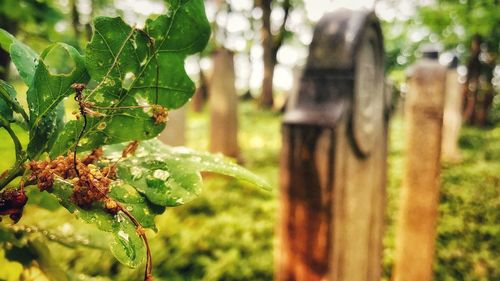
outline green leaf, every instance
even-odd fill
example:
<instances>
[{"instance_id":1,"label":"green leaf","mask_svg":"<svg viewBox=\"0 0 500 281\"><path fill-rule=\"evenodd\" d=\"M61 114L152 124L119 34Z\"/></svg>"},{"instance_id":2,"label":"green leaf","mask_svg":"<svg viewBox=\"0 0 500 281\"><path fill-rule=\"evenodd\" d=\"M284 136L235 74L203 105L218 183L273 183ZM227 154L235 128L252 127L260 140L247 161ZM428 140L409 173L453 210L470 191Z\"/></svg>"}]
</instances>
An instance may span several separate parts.
<instances>
[{"instance_id":1,"label":"green leaf","mask_svg":"<svg viewBox=\"0 0 500 281\"><path fill-rule=\"evenodd\" d=\"M2 80L0 80L0 114L4 119L8 121L12 121L13 117L13 109L16 105L20 106L16 99L16 93L14 88L9 84Z\"/></svg>"},{"instance_id":2,"label":"green leaf","mask_svg":"<svg viewBox=\"0 0 500 281\"><path fill-rule=\"evenodd\" d=\"M0 244L6 242L12 243L17 246L19 244L13 232L11 231L1 224L0 225Z\"/></svg>"},{"instance_id":3,"label":"green leaf","mask_svg":"<svg viewBox=\"0 0 500 281\"><path fill-rule=\"evenodd\" d=\"M30 86L34 76L37 63L38 59L38 54L34 51L28 46L19 41L12 35L6 31L0 28L0 47L10 54L12 61L16 67L21 77L26 84L26 85Z\"/></svg>"},{"instance_id":4,"label":"green leaf","mask_svg":"<svg viewBox=\"0 0 500 281\"><path fill-rule=\"evenodd\" d=\"M205 15L205 10L203 1L197 0L168 0L167 3L168 10L165 15L162 15L153 20L148 20L146 24L146 30L157 43L158 49L164 52L177 52L187 54L192 54L203 50L210 36L210 26Z\"/></svg>"},{"instance_id":5,"label":"green leaf","mask_svg":"<svg viewBox=\"0 0 500 281\"><path fill-rule=\"evenodd\" d=\"M62 126L64 111L62 100L75 92L70 86L74 83L84 83L88 81L88 75L85 68L83 57L79 54L77 50L70 46L62 43L56 43L47 48L42 54L40 62L38 64L33 81L28 91L27 98L30 114L30 140L28 146L28 154L30 158L35 158L43 152L48 150L52 143L51 139L55 138Z\"/></svg>"},{"instance_id":6,"label":"green leaf","mask_svg":"<svg viewBox=\"0 0 500 281\"><path fill-rule=\"evenodd\" d=\"M5 257L5 252L4 247L0 248L0 268L3 268L0 272L0 280L10 281L19 280L21 276L22 270L23 272L23 267L21 263L15 262L10 260Z\"/></svg>"},{"instance_id":7,"label":"green leaf","mask_svg":"<svg viewBox=\"0 0 500 281\"><path fill-rule=\"evenodd\" d=\"M29 118L23 107L21 105L16 98L16 91L11 85L4 81L0 79L0 110L1 114L8 117L12 116L12 112L16 112L22 115L23 119L27 124L29 122ZM20 125L27 125L24 123L20 123ZM10 118L9 121L16 118Z\"/></svg>"},{"instance_id":8,"label":"green leaf","mask_svg":"<svg viewBox=\"0 0 500 281\"><path fill-rule=\"evenodd\" d=\"M141 108L127 108L129 109L110 112L108 116L103 118L94 118L88 117L88 121L86 129L79 143L79 151L82 151L101 146L108 143L120 143L129 141L132 139L149 139L155 137L165 125L158 125L154 123L150 109L147 113ZM51 157L63 154L70 150L74 149L78 135L83 127L82 121L73 120L65 124L64 128L58 136L50 152ZM134 99L128 97L120 104L123 106L133 106L137 105Z\"/></svg>"},{"instance_id":9,"label":"green leaf","mask_svg":"<svg viewBox=\"0 0 500 281\"><path fill-rule=\"evenodd\" d=\"M145 248L142 240L137 233L134 224L121 212L114 216L106 212L101 204L95 203L91 209L84 209L77 206L72 202L71 197L73 192L73 188L72 184L57 177L50 192L59 200L60 204L83 221L96 225L99 229L110 233L113 239L110 245L110 250L120 262L131 267L136 267L142 263L146 254Z\"/></svg>"},{"instance_id":10,"label":"green leaf","mask_svg":"<svg viewBox=\"0 0 500 281\"><path fill-rule=\"evenodd\" d=\"M155 205L151 203L147 200L131 186L118 181L113 183L110 188L109 196L118 202L124 207L140 222L143 227L152 229L157 232L157 229L154 220L154 216L161 214L165 211L165 207Z\"/></svg>"},{"instance_id":11,"label":"green leaf","mask_svg":"<svg viewBox=\"0 0 500 281\"><path fill-rule=\"evenodd\" d=\"M27 241L44 237L46 240L58 243L69 248L85 247L103 250L107 250L112 239L110 233L99 230L96 226L84 223L66 210L60 206L59 202L55 196L47 192L41 192L37 189L32 189L28 194L29 201L24 210L24 214L37 214L33 216L28 215L22 217L22 222L9 226L6 230L12 234L18 247L22 246ZM50 200L52 204L57 205L58 209L44 209L34 205L40 203L32 199L36 197L44 197L44 200ZM0 241L2 229L0 225Z\"/></svg>"},{"instance_id":12,"label":"green leaf","mask_svg":"<svg viewBox=\"0 0 500 281\"><path fill-rule=\"evenodd\" d=\"M20 42L16 42L11 45L10 49L10 53L12 61L16 67L20 75L23 80L28 86L31 85L35 72L36 66L38 62L38 55L30 48L26 45Z\"/></svg>"},{"instance_id":13,"label":"green leaf","mask_svg":"<svg viewBox=\"0 0 500 281\"><path fill-rule=\"evenodd\" d=\"M58 281L65 281L69 280L67 274L61 266L61 263L55 260L52 256L48 247L45 242L40 239L35 239L28 242L28 246L27 247L32 254L36 257L36 261L40 268L49 280Z\"/></svg>"},{"instance_id":14,"label":"green leaf","mask_svg":"<svg viewBox=\"0 0 500 281\"><path fill-rule=\"evenodd\" d=\"M0 29L0 47L7 52L11 51L10 50L10 47L13 43L17 41L17 39L11 34L5 30L1 28Z\"/></svg>"},{"instance_id":15,"label":"green leaf","mask_svg":"<svg viewBox=\"0 0 500 281\"><path fill-rule=\"evenodd\" d=\"M152 114L151 105L160 105L169 109L178 108L188 101L194 93L195 86L184 70L184 62L187 55L201 51L205 46L210 35L210 27L206 17L202 0L180 1L166 1L169 9L167 15L158 16L155 20L148 20L144 31L129 26L119 18L97 17L94 22L94 30L91 42L86 46L86 65L92 79L84 93L85 99L103 108L105 116L89 117L89 124L84 132L80 150L87 150L107 144L112 144L135 140L146 140L156 137L164 128L164 124L156 124ZM52 150L50 155L58 155L74 148L83 122L75 120L68 123ZM127 132L122 129L125 124ZM144 108L129 108L143 106Z\"/></svg>"},{"instance_id":16,"label":"green leaf","mask_svg":"<svg viewBox=\"0 0 500 281\"><path fill-rule=\"evenodd\" d=\"M150 201L155 204L163 206L177 206L188 202L199 196L202 186L201 172L211 172L229 176L252 183L263 188L270 188L264 180L220 155L215 155L204 152L197 152L191 149L170 147L155 139L141 143L135 155L118 162L118 177L125 182L133 186ZM120 157L124 145L114 145L105 148L105 152L111 159Z\"/></svg>"}]
</instances>

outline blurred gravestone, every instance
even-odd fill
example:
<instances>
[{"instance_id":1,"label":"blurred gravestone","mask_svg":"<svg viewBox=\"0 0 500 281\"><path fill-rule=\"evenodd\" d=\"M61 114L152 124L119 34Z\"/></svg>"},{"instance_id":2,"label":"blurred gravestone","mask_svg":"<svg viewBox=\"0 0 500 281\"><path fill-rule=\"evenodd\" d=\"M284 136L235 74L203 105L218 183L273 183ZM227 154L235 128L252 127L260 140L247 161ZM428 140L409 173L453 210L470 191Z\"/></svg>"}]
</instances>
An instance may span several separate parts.
<instances>
[{"instance_id":1,"label":"blurred gravestone","mask_svg":"<svg viewBox=\"0 0 500 281\"><path fill-rule=\"evenodd\" d=\"M185 135L186 133L186 120L187 106L184 106L175 110L169 111L169 118L165 130L159 135L159 139L166 144L173 146L180 146L185 145L186 139Z\"/></svg>"},{"instance_id":2,"label":"blurred gravestone","mask_svg":"<svg viewBox=\"0 0 500 281\"><path fill-rule=\"evenodd\" d=\"M381 273L382 238L386 176L387 138L386 99L384 95L383 45L380 25L373 13L362 11L339 10L323 17L316 26L307 63L298 94L291 98L283 123L283 147L281 163L281 208L279 234L280 238L277 255L277 281L292 280L314 281L318 280L359 281L379 280Z\"/></svg>"},{"instance_id":3,"label":"blurred gravestone","mask_svg":"<svg viewBox=\"0 0 500 281\"><path fill-rule=\"evenodd\" d=\"M210 113L210 152L220 152L227 156L238 158L239 154L239 148L237 138L238 121L237 116L237 95L235 87L235 73L234 68L233 53L227 49L221 48L216 51L213 55L213 68L211 80L209 83L209 91L210 95L209 99Z\"/></svg>"},{"instance_id":4,"label":"blurred gravestone","mask_svg":"<svg viewBox=\"0 0 500 281\"><path fill-rule=\"evenodd\" d=\"M425 50L422 59L415 64L409 82L409 89L406 99L405 119L406 125L406 147L405 164L401 194L401 208L396 237L396 243L395 260L393 280L398 281L432 281L432 270L438 209L438 203L440 179L440 163L443 115L443 107L445 92L446 69L437 62L438 52L433 50Z\"/></svg>"},{"instance_id":5,"label":"blurred gravestone","mask_svg":"<svg viewBox=\"0 0 500 281\"><path fill-rule=\"evenodd\" d=\"M448 68L446 76L446 90L444 106L443 123L442 154L443 160L455 162L460 159L460 155L458 147L458 141L462 120L462 99L461 88L458 77L457 66L458 60L456 56Z\"/></svg>"}]
</instances>

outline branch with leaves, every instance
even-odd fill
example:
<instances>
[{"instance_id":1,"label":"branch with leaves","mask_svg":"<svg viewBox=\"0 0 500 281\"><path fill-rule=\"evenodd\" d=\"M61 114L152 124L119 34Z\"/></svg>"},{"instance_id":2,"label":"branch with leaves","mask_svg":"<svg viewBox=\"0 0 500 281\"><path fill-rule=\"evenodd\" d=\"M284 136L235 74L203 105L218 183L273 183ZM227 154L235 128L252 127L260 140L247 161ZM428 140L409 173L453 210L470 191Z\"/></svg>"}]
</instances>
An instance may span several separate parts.
<instances>
[{"instance_id":1,"label":"branch with leaves","mask_svg":"<svg viewBox=\"0 0 500 281\"><path fill-rule=\"evenodd\" d=\"M210 37L210 28L206 17L202 0L180 1L170 0L168 13L147 21L144 30L129 26L120 18L99 17L94 20L92 37L83 55L71 46L61 43L52 44L39 54L0 28L0 46L9 53L21 77L28 87L27 95L28 109L24 109L16 99L16 91L6 82L0 80L0 125L11 137L15 147L16 163L0 176L0 215L9 215L15 223L20 219L27 200L25 190L34 188L51 194L62 206L82 220L95 225L108 237L110 250L121 263L135 268L146 260L144 280L153 280L152 259L145 229L157 230L153 219L167 208L185 204L200 195L202 184L201 172L213 172L248 181L265 188L269 187L263 180L225 158L184 148L171 148L154 139L165 128L168 110L182 107L193 95L195 86L183 68L186 56L202 51ZM66 120L63 100L73 95L79 105L74 119ZM24 147L11 126L25 128L29 134L29 141ZM19 178L20 182L17 187L14 180Z\"/></svg>"}]
</instances>

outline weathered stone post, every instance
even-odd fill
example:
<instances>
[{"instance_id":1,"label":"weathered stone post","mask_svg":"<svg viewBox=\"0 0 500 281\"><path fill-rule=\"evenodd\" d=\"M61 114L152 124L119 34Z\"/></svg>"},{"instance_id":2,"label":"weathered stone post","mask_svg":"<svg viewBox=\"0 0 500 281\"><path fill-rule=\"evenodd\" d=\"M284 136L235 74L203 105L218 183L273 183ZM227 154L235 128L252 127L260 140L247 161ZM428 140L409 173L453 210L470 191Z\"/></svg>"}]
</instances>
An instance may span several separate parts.
<instances>
[{"instance_id":1,"label":"weathered stone post","mask_svg":"<svg viewBox=\"0 0 500 281\"><path fill-rule=\"evenodd\" d=\"M307 64L302 77L300 89L296 96L292 97L283 121L283 146L281 162L281 204L280 208L279 243L276 254L277 281L315 281L324 280L347 281L367 281L380 280L386 172L387 140L387 121L385 111L383 56L383 41L379 23L374 14L364 11L352 11L344 9L325 15L316 26Z\"/></svg>"},{"instance_id":2,"label":"weathered stone post","mask_svg":"<svg viewBox=\"0 0 500 281\"><path fill-rule=\"evenodd\" d=\"M460 154L458 146L458 141L462 120L462 103L461 86L459 82L457 68L458 60L456 56L448 68L446 78L446 90L444 106L443 125L442 150L442 159L448 161L456 161L460 159Z\"/></svg>"},{"instance_id":3,"label":"weathered stone post","mask_svg":"<svg viewBox=\"0 0 500 281\"><path fill-rule=\"evenodd\" d=\"M409 90L406 101L406 156L401 199L401 210L396 239L396 249L393 281L428 281L432 279L432 266L435 247L435 239L438 210L438 205L440 178L440 167L441 141L446 74L446 68L440 65L437 60L437 52L427 51L422 59L413 66L413 72L409 82Z\"/></svg>"},{"instance_id":4,"label":"weathered stone post","mask_svg":"<svg viewBox=\"0 0 500 281\"><path fill-rule=\"evenodd\" d=\"M227 49L221 48L216 51L213 55L213 68L211 80L209 84L210 90L209 104L210 108L210 152L220 152L228 156L237 158L239 155L239 148L237 138L238 123L237 112L237 95L235 87L235 73L234 68L233 53Z\"/></svg>"},{"instance_id":5,"label":"weathered stone post","mask_svg":"<svg viewBox=\"0 0 500 281\"><path fill-rule=\"evenodd\" d=\"M180 146L185 145L186 139L185 134L186 136L186 125L187 105L180 108L169 112L169 118L165 130L159 135L159 139L166 144L173 146Z\"/></svg>"}]
</instances>

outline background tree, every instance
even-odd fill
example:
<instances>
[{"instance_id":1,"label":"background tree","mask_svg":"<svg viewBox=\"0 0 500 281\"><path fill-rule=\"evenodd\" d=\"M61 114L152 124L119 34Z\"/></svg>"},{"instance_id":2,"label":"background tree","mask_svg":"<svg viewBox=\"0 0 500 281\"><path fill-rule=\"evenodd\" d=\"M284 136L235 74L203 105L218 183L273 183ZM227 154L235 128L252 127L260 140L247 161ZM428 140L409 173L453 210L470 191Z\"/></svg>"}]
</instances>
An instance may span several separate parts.
<instances>
[{"instance_id":1,"label":"background tree","mask_svg":"<svg viewBox=\"0 0 500 281\"><path fill-rule=\"evenodd\" d=\"M500 46L500 4L498 0L471 0L461 1L439 0L438 5L421 7L419 15L423 22L439 39L447 49L459 48L462 57L467 59L467 75L463 90L464 100L464 122L484 126L487 121L487 116L492 104L494 93L492 82L494 70ZM466 45L470 46L468 52L463 52Z\"/></svg>"},{"instance_id":2,"label":"background tree","mask_svg":"<svg viewBox=\"0 0 500 281\"><path fill-rule=\"evenodd\" d=\"M286 33L286 23L292 6L290 0L283 0L280 4L278 1L266 0L255 0L255 6L260 8L262 11L262 21L261 34L263 53L264 74L263 77L261 94L259 98L259 105L265 108L269 108L273 106L273 83L274 71L277 61L277 54L284 41ZM275 5L280 7L283 9L284 15L278 31L274 35L272 31L271 16L271 11L276 8Z\"/></svg>"}]
</instances>

